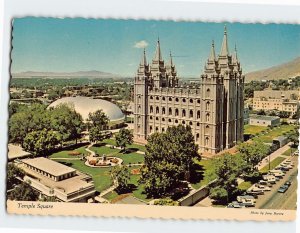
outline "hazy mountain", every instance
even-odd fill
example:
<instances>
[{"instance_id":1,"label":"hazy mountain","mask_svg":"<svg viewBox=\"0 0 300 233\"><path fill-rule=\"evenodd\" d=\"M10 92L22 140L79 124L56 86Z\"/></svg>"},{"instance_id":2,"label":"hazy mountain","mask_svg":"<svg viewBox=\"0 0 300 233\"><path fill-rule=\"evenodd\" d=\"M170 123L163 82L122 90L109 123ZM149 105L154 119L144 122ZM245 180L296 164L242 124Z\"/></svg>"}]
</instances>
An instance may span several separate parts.
<instances>
[{"instance_id":1,"label":"hazy mountain","mask_svg":"<svg viewBox=\"0 0 300 233\"><path fill-rule=\"evenodd\" d=\"M270 80L287 79L300 75L300 57L297 58L289 62L279 65L275 66L265 69L253 72L251 72L245 75L245 81L248 82L254 80Z\"/></svg>"},{"instance_id":2,"label":"hazy mountain","mask_svg":"<svg viewBox=\"0 0 300 233\"><path fill-rule=\"evenodd\" d=\"M67 77L73 77L71 78L82 77L101 78L120 78L120 75L99 71L94 70L90 71L86 71L70 72L43 72L29 71L17 73L12 73L12 77L15 78L20 77L24 78L45 77L58 77L56 78L62 77L60 78Z\"/></svg>"}]
</instances>

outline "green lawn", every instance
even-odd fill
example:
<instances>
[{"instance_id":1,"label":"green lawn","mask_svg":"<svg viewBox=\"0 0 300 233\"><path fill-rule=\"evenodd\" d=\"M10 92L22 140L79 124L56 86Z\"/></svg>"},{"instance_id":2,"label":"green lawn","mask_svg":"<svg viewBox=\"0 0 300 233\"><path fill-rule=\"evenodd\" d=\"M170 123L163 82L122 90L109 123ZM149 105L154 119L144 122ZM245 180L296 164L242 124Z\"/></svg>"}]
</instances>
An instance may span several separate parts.
<instances>
[{"instance_id":1,"label":"green lawn","mask_svg":"<svg viewBox=\"0 0 300 233\"><path fill-rule=\"evenodd\" d=\"M101 155L100 156L104 154L108 156L113 155L114 155L114 154L119 152L119 149L113 149L109 147L105 146L98 147L96 146L92 146L94 147L89 148L97 154Z\"/></svg>"},{"instance_id":2,"label":"green lawn","mask_svg":"<svg viewBox=\"0 0 300 233\"><path fill-rule=\"evenodd\" d=\"M255 137L254 140L260 140L266 143L272 143L273 139L279 136L281 136L288 132L296 127L295 125L281 125L279 126L274 128L267 133L263 135L259 135L256 139Z\"/></svg>"},{"instance_id":3,"label":"green lawn","mask_svg":"<svg viewBox=\"0 0 300 233\"><path fill-rule=\"evenodd\" d=\"M86 155L88 152L86 151L84 146L73 150L65 150L51 154L49 157L52 158L78 158L82 156L78 155L80 156L74 155L69 155L68 153L72 151L76 151L81 153L82 154Z\"/></svg>"},{"instance_id":4,"label":"green lawn","mask_svg":"<svg viewBox=\"0 0 300 233\"><path fill-rule=\"evenodd\" d=\"M289 156L298 149L296 148L290 148L284 152L283 155Z\"/></svg>"},{"instance_id":5,"label":"green lawn","mask_svg":"<svg viewBox=\"0 0 300 233\"><path fill-rule=\"evenodd\" d=\"M201 161L197 161L195 162L201 166L202 166L203 170L203 177L199 182L191 184L194 189L197 189L201 187L202 186L206 185L217 177L216 176L213 172L214 170L214 162L212 159L206 160L202 159Z\"/></svg>"},{"instance_id":6,"label":"green lawn","mask_svg":"<svg viewBox=\"0 0 300 233\"><path fill-rule=\"evenodd\" d=\"M255 134L259 133L264 130L268 128L265 126L260 126L250 125L248 124L244 126L244 133L247 134L255 135Z\"/></svg>"},{"instance_id":7,"label":"green lawn","mask_svg":"<svg viewBox=\"0 0 300 233\"><path fill-rule=\"evenodd\" d=\"M246 190L250 188L253 184L252 183L248 181L245 181L241 183L238 185L238 188L241 190Z\"/></svg>"},{"instance_id":8,"label":"green lawn","mask_svg":"<svg viewBox=\"0 0 300 233\"><path fill-rule=\"evenodd\" d=\"M270 170L274 169L277 166L287 158L282 157L278 157L276 158L272 161L271 160L270 166ZM261 173L265 173L269 171L269 164L268 164L261 169L260 170Z\"/></svg>"},{"instance_id":9,"label":"green lawn","mask_svg":"<svg viewBox=\"0 0 300 233\"><path fill-rule=\"evenodd\" d=\"M110 168L95 168L89 167L84 164L84 161L78 160L56 160L56 161L72 167L82 172L90 175L93 179L96 190L100 192L108 188L112 185L112 180L110 174Z\"/></svg>"},{"instance_id":10,"label":"green lawn","mask_svg":"<svg viewBox=\"0 0 300 233\"><path fill-rule=\"evenodd\" d=\"M143 152L147 151L146 150L145 146L143 145L141 145L133 143L132 145L128 145L127 148L130 148L139 150ZM107 143L107 144L116 146L116 142L115 139L111 138L110 139L106 139L102 141L105 143Z\"/></svg>"}]
</instances>

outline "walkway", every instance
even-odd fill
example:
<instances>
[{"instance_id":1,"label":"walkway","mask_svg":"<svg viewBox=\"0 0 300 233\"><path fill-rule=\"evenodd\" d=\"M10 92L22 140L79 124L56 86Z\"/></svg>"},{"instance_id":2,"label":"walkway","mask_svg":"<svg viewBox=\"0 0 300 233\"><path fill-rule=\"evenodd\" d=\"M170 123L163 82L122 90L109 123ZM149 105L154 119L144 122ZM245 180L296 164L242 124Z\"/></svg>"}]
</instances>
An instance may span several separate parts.
<instances>
[{"instance_id":1,"label":"walkway","mask_svg":"<svg viewBox=\"0 0 300 233\"><path fill-rule=\"evenodd\" d=\"M275 151L271 154L265 158L256 166L258 169L259 170L263 168L264 167L269 164L269 159L270 157L270 162L277 158L278 157L284 157L284 155L281 155L290 148L290 146L292 143L291 142L289 143Z\"/></svg>"}]
</instances>

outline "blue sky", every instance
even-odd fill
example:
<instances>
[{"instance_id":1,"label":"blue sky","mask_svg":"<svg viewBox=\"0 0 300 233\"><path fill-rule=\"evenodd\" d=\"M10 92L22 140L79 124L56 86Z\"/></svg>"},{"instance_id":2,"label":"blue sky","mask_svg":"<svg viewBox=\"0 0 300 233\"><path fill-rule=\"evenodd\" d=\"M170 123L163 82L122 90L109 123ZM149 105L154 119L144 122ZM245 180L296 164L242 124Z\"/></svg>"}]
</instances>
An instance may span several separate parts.
<instances>
[{"instance_id":1,"label":"blue sky","mask_svg":"<svg viewBox=\"0 0 300 233\"><path fill-rule=\"evenodd\" d=\"M153 58L158 35L160 39L163 58L167 60L171 50L174 57L173 59L180 77L189 76L199 76L208 57L212 38L215 42L216 53L219 53L223 36L224 23L180 22L169 21L139 20L85 19L81 18L73 19L40 18L29 17L14 19L13 26L12 72L35 71L43 71L66 72L96 70L129 76L134 76L142 54L143 46L147 45L146 50L148 61ZM229 43L229 48L232 52L236 43L238 54L244 73L265 68L286 62L300 56L300 25L272 24L252 24L226 23L227 27Z\"/></svg>"}]
</instances>

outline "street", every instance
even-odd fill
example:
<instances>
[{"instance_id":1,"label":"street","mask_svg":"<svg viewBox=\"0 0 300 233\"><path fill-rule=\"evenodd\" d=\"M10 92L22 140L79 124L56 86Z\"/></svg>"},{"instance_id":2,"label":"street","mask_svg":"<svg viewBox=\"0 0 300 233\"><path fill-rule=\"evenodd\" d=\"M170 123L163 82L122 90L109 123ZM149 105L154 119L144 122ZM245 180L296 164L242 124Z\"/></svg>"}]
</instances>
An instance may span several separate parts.
<instances>
[{"instance_id":1,"label":"street","mask_svg":"<svg viewBox=\"0 0 300 233\"><path fill-rule=\"evenodd\" d=\"M256 204L254 208L261 209L279 209L292 210L296 209L297 193L297 177L298 157L296 156L292 157L291 158L291 159L294 163L295 166L291 170L287 171L285 176L272 186L271 191L267 192L266 191L264 195L260 195L257 200ZM281 185L282 186L288 180L292 181L292 183L288 190L284 193L279 193L277 192Z\"/></svg>"}]
</instances>

